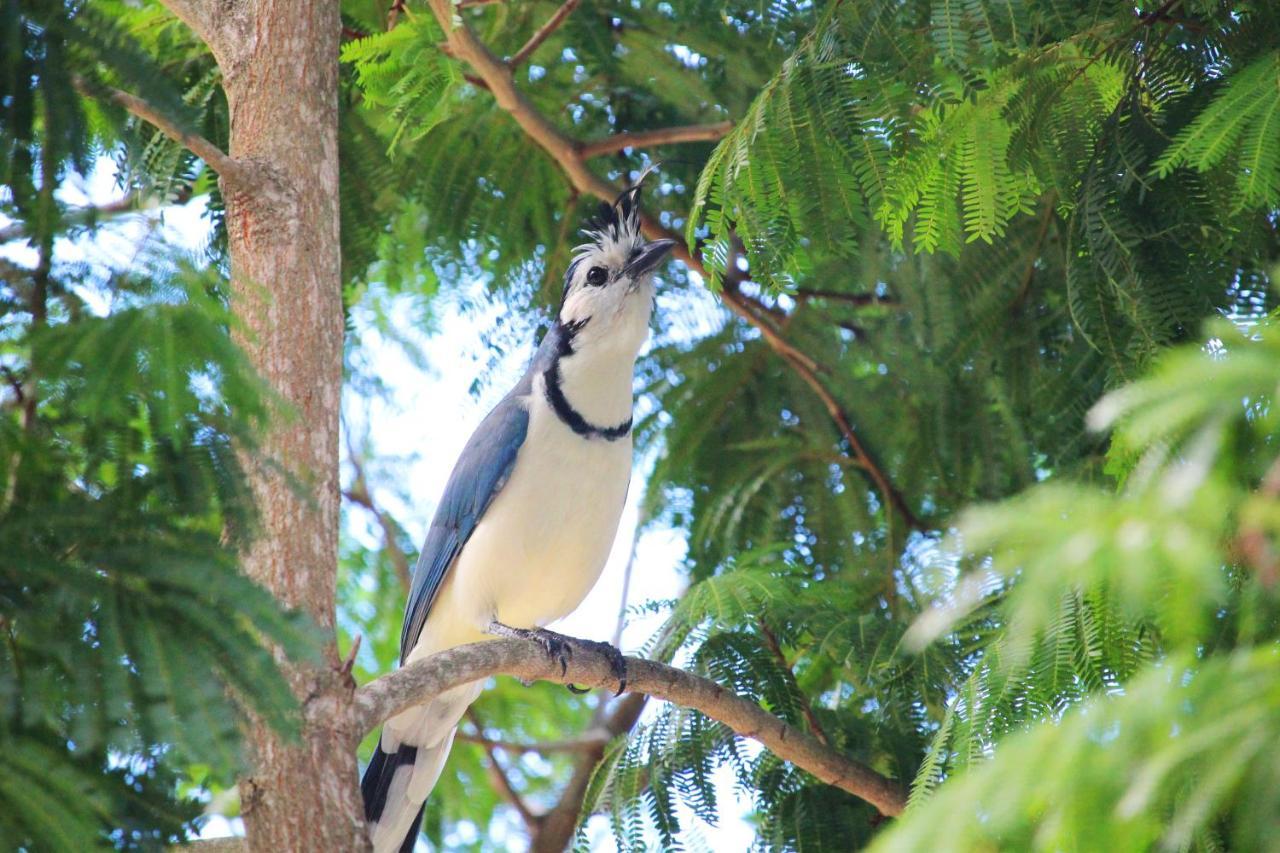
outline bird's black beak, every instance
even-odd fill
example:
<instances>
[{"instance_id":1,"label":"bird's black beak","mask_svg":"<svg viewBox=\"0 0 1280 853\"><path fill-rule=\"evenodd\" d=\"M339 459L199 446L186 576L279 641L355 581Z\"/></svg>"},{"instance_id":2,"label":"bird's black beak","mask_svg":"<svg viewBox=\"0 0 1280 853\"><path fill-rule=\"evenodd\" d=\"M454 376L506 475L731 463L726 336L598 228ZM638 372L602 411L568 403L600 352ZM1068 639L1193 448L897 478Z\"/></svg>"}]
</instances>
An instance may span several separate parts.
<instances>
[{"instance_id":1,"label":"bird's black beak","mask_svg":"<svg viewBox=\"0 0 1280 853\"><path fill-rule=\"evenodd\" d=\"M646 243L632 259L624 266L624 273L629 277L634 279L654 269L669 253L678 241L671 239L660 239Z\"/></svg>"}]
</instances>

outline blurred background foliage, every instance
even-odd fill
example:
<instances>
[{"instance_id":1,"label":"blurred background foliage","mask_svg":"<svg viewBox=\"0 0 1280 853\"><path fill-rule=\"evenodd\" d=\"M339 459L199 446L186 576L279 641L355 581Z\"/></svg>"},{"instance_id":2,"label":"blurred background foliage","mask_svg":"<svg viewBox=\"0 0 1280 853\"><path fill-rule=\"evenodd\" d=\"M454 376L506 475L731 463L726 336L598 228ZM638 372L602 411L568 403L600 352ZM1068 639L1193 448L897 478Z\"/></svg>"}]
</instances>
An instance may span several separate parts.
<instances>
[{"instance_id":1,"label":"blurred background foliage","mask_svg":"<svg viewBox=\"0 0 1280 853\"><path fill-rule=\"evenodd\" d=\"M890 827L867 805L757 751L699 715L499 682L476 705L429 807L426 835L454 849L539 841L558 812L606 815L619 847L695 845L690 824L723 819L714 779L727 771L752 805L758 846L770 849L1264 849L1278 833L1276 593L1280 485L1273 401L1280 379L1273 278L1280 253L1280 8L1270 2L839 0L821 3L582 1L513 73L534 110L579 143L672 126L731 122L723 140L606 151L587 167L620 187L660 159L647 204L660 225L685 235L707 276L673 263L640 375L638 447L649 465L642 518L686 537L687 595L641 608L665 621L644 652L709 675L912 788L912 808ZM234 574L233 544L253 529L238 462L270 404L227 339L221 199L209 171L170 141L91 96L103 84L131 91L223 146L228 122L216 67L203 47L157 3L6 1L0 64L4 239L27 253L5 256L0 294L0 538L1 841L49 846L97 832L121 847L180 835L199 807L178 792L217 792L232 778L237 751L229 686L287 727L288 706L258 645L265 636L305 654L308 634ZM348 397L355 409L390 394L364 339L375 333L421 361L399 318L430 329L442 298L505 322L485 325L488 369L526 352L554 306L578 227L594 206L496 102L481 78L440 48L444 35L425 3L344 2L340 142ZM349 424L344 461L347 522L374 535L343 540L339 584L341 642L362 635L361 679L391 668L415 529L432 508L410 505L399 460ZM212 237L197 261L161 248L113 273L58 260L60 242L138 205L204 199ZM453 10L498 57L513 57L560 4L469 1ZM101 210L65 204L57 187L102 156L114 160L125 204ZM801 351L869 454L863 457L774 337ZM706 305L705 287L746 300L753 324ZM263 660L254 672L224 666L230 660Z\"/></svg>"}]
</instances>

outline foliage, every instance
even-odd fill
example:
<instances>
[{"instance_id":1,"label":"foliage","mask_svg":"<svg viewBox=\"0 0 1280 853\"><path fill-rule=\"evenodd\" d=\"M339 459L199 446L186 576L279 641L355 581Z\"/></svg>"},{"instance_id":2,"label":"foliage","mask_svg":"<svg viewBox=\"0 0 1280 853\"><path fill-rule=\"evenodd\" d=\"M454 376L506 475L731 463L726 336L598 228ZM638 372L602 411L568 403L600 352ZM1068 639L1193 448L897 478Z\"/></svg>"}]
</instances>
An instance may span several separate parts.
<instances>
[{"instance_id":1,"label":"foliage","mask_svg":"<svg viewBox=\"0 0 1280 853\"><path fill-rule=\"evenodd\" d=\"M97 153L119 144L121 127L84 102L72 87L70 69L144 90L180 115L184 101L147 67L147 52L96 11L18 3L5 14L5 90L0 124L6 192L4 208L24 245L7 245L0 284L0 652L0 845L7 849L82 850L95 846L152 847L180 839L197 823L201 804L179 792L195 766L207 784L228 786L243 766L239 744L248 713L285 733L297 731L297 702L281 670L276 648L294 660L317 653L315 631L237 571L237 553L253 535L255 513L243 470L268 413L269 400L229 333L234 324L220 275L164 247L143 247L123 269L73 260L68 236L77 218L60 197L60 187L93 168Z\"/></svg>"},{"instance_id":2,"label":"foliage","mask_svg":"<svg viewBox=\"0 0 1280 853\"><path fill-rule=\"evenodd\" d=\"M1274 763L1262 746L1277 732L1276 643L1280 630L1274 550L1280 494L1272 401L1280 385L1280 331L1270 322L1246 338L1228 326L1219 328L1210 348L1188 347L1162 359L1154 375L1105 397L1094 410L1099 424L1118 424L1120 446L1139 451L1126 487L1120 494L1079 485L1047 484L1005 504L969 511L959 521L965 548L992 558L980 571L1018 579L990 605L1004 625L1000 655L988 655L951 704L917 791L917 804L900 826L880 841L883 849L971 849L993 843L1027 849L1265 848L1275 823ZM1052 701L1074 680L1093 697L1066 712ZM1042 669L1030 663L1046 646L1072 658ZM941 618L954 621L964 615L953 606ZM923 793L954 774L931 799ZM1001 701L1001 691L1019 698L1017 707Z\"/></svg>"}]
</instances>

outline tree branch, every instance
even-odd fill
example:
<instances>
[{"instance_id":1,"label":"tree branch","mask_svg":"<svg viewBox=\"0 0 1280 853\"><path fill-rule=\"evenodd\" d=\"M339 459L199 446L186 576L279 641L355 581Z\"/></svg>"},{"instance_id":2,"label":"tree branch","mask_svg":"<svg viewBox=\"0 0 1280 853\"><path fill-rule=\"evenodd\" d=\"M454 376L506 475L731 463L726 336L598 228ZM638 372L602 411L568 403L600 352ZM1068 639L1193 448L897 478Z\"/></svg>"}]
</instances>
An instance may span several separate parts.
<instances>
[{"instance_id":1,"label":"tree branch","mask_svg":"<svg viewBox=\"0 0 1280 853\"><path fill-rule=\"evenodd\" d=\"M166 136L189 150L224 179L245 186L250 186L261 177L256 169L228 155L212 142L197 134L189 132L148 102L132 94L110 87L98 89L76 74L72 80L78 91L89 97L99 97L123 108L136 117L150 124Z\"/></svg>"},{"instance_id":2,"label":"tree branch","mask_svg":"<svg viewBox=\"0 0 1280 853\"><path fill-rule=\"evenodd\" d=\"M572 775L555 806L543 816L538 832L531 838L530 853L560 853L568 848L576 830L588 787L609 741L630 731L638 721L648 698L644 694L632 693L613 703L603 724L606 737L598 741L576 764Z\"/></svg>"},{"instance_id":3,"label":"tree branch","mask_svg":"<svg viewBox=\"0 0 1280 853\"><path fill-rule=\"evenodd\" d=\"M519 813L528 831L532 834L537 830L539 819L529 808L515 788L496 756L494 747L487 741L479 742L487 756L490 775L495 785L503 796ZM477 729L483 732L483 726L473 708L468 708L465 715Z\"/></svg>"},{"instance_id":4,"label":"tree branch","mask_svg":"<svg viewBox=\"0 0 1280 853\"><path fill-rule=\"evenodd\" d=\"M759 618L758 625L767 647L781 668L789 674L792 682L796 681L791 664L787 661L777 637L764 620ZM812 707L807 698L802 697L801 706L801 711L811 732L817 740L825 746L831 745L829 739L817 719Z\"/></svg>"},{"instance_id":5,"label":"tree branch","mask_svg":"<svg viewBox=\"0 0 1280 853\"><path fill-rule=\"evenodd\" d=\"M583 143L579 148L580 154L585 160L617 152L627 148L645 148L677 143L692 142L717 141L729 133L733 127L733 122L727 120L715 123L672 127L641 131L626 131L598 140Z\"/></svg>"},{"instance_id":6,"label":"tree branch","mask_svg":"<svg viewBox=\"0 0 1280 853\"><path fill-rule=\"evenodd\" d=\"M801 288L794 293L793 297L798 301L807 301L813 299L821 299L840 302L859 307L870 306L880 306L899 307L901 303L896 298L880 296L874 293L850 293L823 289Z\"/></svg>"},{"instance_id":7,"label":"tree branch","mask_svg":"<svg viewBox=\"0 0 1280 853\"><path fill-rule=\"evenodd\" d=\"M537 30L520 50L506 64L512 69L516 68L529 58L532 53L557 29L579 4L581 0L565 0L542 27Z\"/></svg>"},{"instance_id":8,"label":"tree branch","mask_svg":"<svg viewBox=\"0 0 1280 853\"><path fill-rule=\"evenodd\" d=\"M488 737L478 732L459 731L456 737L460 740L515 754L531 753L544 754L567 753L578 753L588 751L609 739L604 731L592 728L580 737L566 740L521 743Z\"/></svg>"},{"instance_id":9,"label":"tree branch","mask_svg":"<svg viewBox=\"0 0 1280 853\"><path fill-rule=\"evenodd\" d=\"M656 662L627 657L628 691L662 699L700 712L730 727L738 735L758 741L781 759L789 761L824 782L866 800L887 816L899 815L905 807L905 794L893 780L827 747L812 736L771 715L756 704L708 680ZM352 718L359 736L395 714L452 688L499 674L591 688L617 687L608 657L588 647L576 644L565 671L535 643L510 639L471 644L450 649L403 667L358 689L355 696Z\"/></svg>"},{"instance_id":10,"label":"tree branch","mask_svg":"<svg viewBox=\"0 0 1280 853\"><path fill-rule=\"evenodd\" d=\"M447 43L451 55L468 63L488 86L499 106L511 116L533 141L558 163L575 190L610 203L617 197L618 189L587 168L580 145L551 124L516 87L509 67L497 59L475 36L465 24L456 26L449 0L430 0L432 11L443 30L448 34ZM891 519L890 507L901 515L909 529L920 529L921 522L854 431L851 419L818 376L818 365L814 360L790 344L770 321L752 310L750 299L735 287L736 277L722 291L723 300L729 310L757 328L768 345L791 366L820 399L872 484L880 493L887 507L885 516ZM704 279L709 276L702 262L692 255L679 235L664 227L650 216L641 218L645 235L651 239L677 239L677 244L672 254Z\"/></svg>"},{"instance_id":11,"label":"tree branch","mask_svg":"<svg viewBox=\"0 0 1280 853\"><path fill-rule=\"evenodd\" d=\"M88 226L101 220L140 210L139 197L137 193L129 193L119 199L102 205L92 205L75 208L64 212L61 217L61 223L71 226ZM26 222L18 220L0 229L0 244L25 237L29 234Z\"/></svg>"},{"instance_id":12,"label":"tree branch","mask_svg":"<svg viewBox=\"0 0 1280 853\"><path fill-rule=\"evenodd\" d=\"M349 488L342 490L342 496L370 512L378 523L383 533L383 549L391 559L398 578L404 590L408 592L412 581L412 571L406 554L397 541L400 529L396 522L376 504L369 489L363 465L348 434L348 459L355 473Z\"/></svg>"}]
</instances>

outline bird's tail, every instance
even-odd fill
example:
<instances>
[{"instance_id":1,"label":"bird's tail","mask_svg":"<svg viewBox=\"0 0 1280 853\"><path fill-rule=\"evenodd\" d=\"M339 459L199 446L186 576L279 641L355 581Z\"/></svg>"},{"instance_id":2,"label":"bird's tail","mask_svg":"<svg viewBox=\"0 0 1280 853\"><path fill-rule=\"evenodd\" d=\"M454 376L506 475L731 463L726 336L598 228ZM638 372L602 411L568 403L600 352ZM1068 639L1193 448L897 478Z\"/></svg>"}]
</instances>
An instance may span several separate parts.
<instances>
[{"instance_id":1,"label":"bird's tail","mask_svg":"<svg viewBox=\"0 0 1280 853\"><path fill-rule=\"evenodd\" d=\"M439 778L452 744L457 722L481 690L480 682L460 686L438 696L427 704L409 709L387 721L361 783L366 820L369 824L375 853L410 853L416 842L426 799Z\"/></svg>"}]
</instances>

